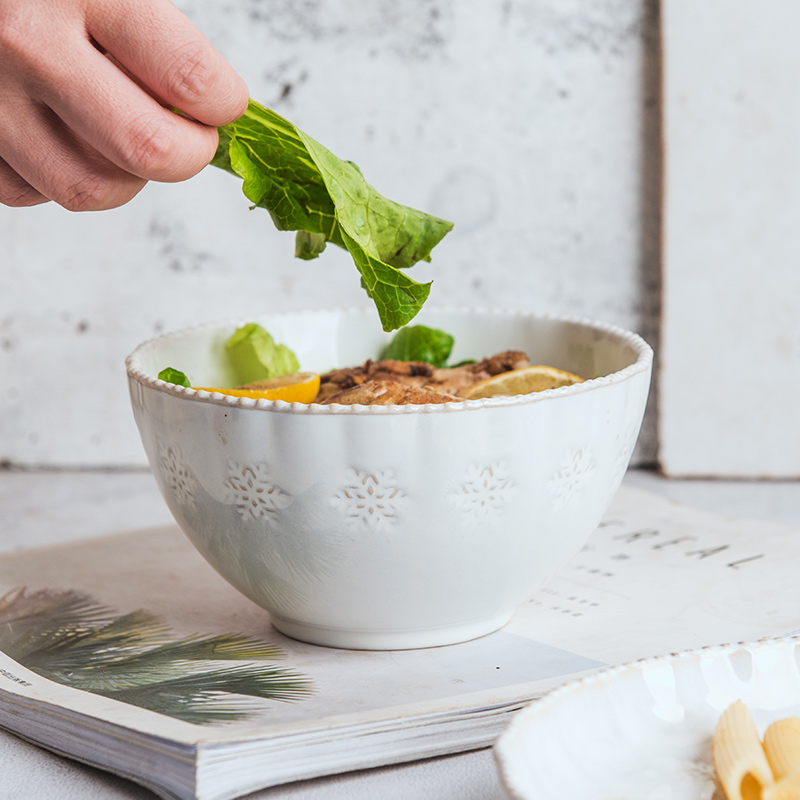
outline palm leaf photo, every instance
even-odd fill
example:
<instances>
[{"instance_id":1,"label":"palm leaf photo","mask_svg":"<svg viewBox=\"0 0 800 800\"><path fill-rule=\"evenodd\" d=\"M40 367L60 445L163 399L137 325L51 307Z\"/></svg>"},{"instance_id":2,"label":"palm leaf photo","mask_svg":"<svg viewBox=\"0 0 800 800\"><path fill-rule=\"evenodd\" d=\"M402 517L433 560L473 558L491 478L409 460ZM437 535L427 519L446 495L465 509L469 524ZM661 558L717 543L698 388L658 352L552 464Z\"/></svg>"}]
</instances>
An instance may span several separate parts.
<instances>
[{"instance_id":1,"label":"palm leaf photo","mask_svg":"<svg viewBox=\"0 0 800 800\"><path fill-rule=\"evenodd\" d=\"M26 668L49 680L196 724L240 720L264 708L263 700L291 702L303 699L314 692L310 679L294 670L252 662L274 661L286 657L282 648L241 634L195 636L174 639L162 619L142 610L120 615L78 591L30 590L22 586L0 597L0 649Z\"/></svg>"}]
</instances>

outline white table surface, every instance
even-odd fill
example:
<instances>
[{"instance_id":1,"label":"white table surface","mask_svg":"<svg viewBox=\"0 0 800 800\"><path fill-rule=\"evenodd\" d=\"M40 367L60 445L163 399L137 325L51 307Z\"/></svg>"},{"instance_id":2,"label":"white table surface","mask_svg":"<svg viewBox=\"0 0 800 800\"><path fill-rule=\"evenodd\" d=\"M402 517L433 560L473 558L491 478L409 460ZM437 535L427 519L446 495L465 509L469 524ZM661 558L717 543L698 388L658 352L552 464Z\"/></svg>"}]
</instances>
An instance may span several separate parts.
<instances>
[{"instance_id":1,"label":"white table surface","mask_svg":"<svg viewBox=\"0 0 800 800\"><path fill-rule=\"evenodd\" d=\"M28 548L168 524L172 521L149 473L81 472L0 472L0 554ZM248 796L249 800L373 800L414 800L504 800L490 748L474 752L293 784L260 791ZM0 800L155 800L155 794L126 780L52 754L0 730ZM685 504L726 515L759 519L800 527L800 482L671 481L645 471L631 471L625 479L628 484L654 490Z\"/></svg>"}]
</instances>

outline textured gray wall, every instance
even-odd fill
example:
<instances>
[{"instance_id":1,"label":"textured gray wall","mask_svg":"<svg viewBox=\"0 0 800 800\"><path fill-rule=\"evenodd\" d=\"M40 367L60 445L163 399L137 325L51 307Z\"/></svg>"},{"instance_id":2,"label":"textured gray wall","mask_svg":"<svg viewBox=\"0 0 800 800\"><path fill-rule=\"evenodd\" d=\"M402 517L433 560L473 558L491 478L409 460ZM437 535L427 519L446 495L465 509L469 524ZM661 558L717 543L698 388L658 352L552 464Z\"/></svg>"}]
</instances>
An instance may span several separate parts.
<instances>
[{"instance_id":1,"label":"textured gray wall","mask_svg":"<svg viewBox=\"0 0 800 800\"><path fill-rule=\"evenodd\" d=\"M283 114L338 155L356 161L369 181L388 197L452 219L457 227L434 252L433 262L413 269L416 279L434 279L431 303L490 306L591 317L634 329L657 345L660 163L657 10L656 0L527 0L496 2L473 0L182 0L178 3L247 79L253 97ZM185 184L148 186L128 207L80 216L51 206L0 211L0 459L28 465L95 466L145 463L130 412L122 361L140 340L162 331L205 320L247 316L267 310L368 304L347 255L331 249L314 263L293 260L293 235L275 232L265 211L249 211L237 180L211 168ZM652 404L637 460L652 461L655 450Z\"/></svg>"}]
</instances>

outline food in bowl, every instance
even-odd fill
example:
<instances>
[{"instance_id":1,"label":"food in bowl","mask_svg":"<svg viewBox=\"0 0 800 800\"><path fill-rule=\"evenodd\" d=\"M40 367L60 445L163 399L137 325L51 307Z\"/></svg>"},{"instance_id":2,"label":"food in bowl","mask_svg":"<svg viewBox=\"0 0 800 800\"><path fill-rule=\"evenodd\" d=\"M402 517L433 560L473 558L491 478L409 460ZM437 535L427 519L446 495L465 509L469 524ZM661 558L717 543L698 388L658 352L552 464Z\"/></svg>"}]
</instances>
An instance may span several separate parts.
<instances>
[{"instance_id":1,"label":"food in bowl","mask_svg":"<svg viewBox=\"0 0 800 800\"><path fill-rule=\"evenodd\" d=\"M548 366L533 366L524 352L516 350L505 351L477 361L469 359L452 366L446 365L455 341L447 332L418 325L402 328L383 350L378 361L370 359L358 366L335 369L322 376L307 372L294 372L300 366L296 355L284 344L277 344L269 332L256 323L248 323L234 331L225 346L225 357L241 381L232 387L194 386L184 372L167 366L158 373L159 379L187 387L236 396L307 403L381 405L442 403L502 395L526 394L581 382L582 377Z\"/></svg>"},{"instance_id":2,"label":"food in bowl","mask_svg":"<svg viewBox=\"0 0 800 800\"><path fill-rule=\"evenodd\" d=\"M716 777L727 800L791 800L800 796L800 718L788 717L777 719L766 728L762 741L750 710L740 699L729 705L721 715L712 735L712 756Z\"/></svg>"},{"instance_id":3,"label":"food in bowl","mask_svg":"<svg viewBox=\"0 0 800 800\"><path fill-rule=\"evenodd\" d=\"M579 382L581 377L547 367L533 366L524 352L515 350L502 352L478 361L454 367L435 368L423 362L409 361L367 361L359 367L336 370L323 376L316 402L328 404L386 404L459 402L464 400L499 395L524 394Z\"/></svg>"},{"instance_id":4,"label":"food in bowl","mask_svg":"<svg viewBox=\"0 0 800 800\"><path fill-rule=\"evenodd\" d=\"M167 334L139 346L126 361L134 415L153 472L175 520L211 565L243 594L268 611L274 627L290 636L321 645L373 649L417 648L462 641L495 631L585 543L619 487L636 441L648 394L653 351L638 335L601 323L520 313L424 309L421 323L454 335L453 364L481 352L524 351L533 363L552 364L588 379L575 384L532 394L411 405L309 404L233 396L168 383L157 378L164 365L175 365L207 387L234 385L236 378L222 353L238 322L214 323ZM334 310L265 315L255 321L293 349L303 369L324 376L332 365L362 364L389 341L366 311Z\"/></svg>"}]
</instances>

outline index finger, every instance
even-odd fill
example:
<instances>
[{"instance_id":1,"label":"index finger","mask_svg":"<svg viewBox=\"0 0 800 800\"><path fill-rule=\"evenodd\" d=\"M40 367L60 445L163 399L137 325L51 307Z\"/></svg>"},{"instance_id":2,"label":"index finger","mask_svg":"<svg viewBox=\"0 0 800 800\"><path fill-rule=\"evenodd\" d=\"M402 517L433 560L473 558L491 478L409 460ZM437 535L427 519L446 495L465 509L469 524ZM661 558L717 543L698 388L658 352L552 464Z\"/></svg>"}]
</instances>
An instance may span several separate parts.
<instances>
[{"instance_id":1,"label":"index finger","mask_svg":"<svg viewBox=\"0 0 800 800\"><path fill-rule=\"evenodd\" d=\"M248 100L248 90L244 81L198 29L168 0L95 0L87 5L86 17L88 34L163 103L177 108L204 124L217 127L233 121L244 113Z\"/></svg>"}]
</instances>

